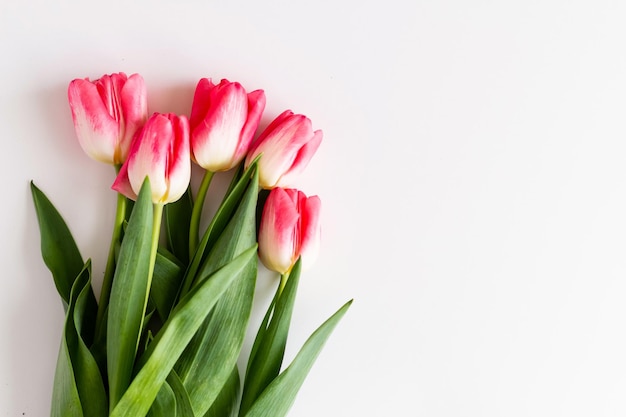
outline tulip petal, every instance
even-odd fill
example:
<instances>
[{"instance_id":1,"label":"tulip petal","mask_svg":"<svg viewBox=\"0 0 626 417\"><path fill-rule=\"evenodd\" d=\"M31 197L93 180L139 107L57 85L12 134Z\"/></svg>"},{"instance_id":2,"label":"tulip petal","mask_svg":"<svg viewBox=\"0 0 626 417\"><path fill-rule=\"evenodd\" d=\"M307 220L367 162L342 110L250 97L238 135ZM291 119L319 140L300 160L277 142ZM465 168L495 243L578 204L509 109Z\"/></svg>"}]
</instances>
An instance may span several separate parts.
<instances>
[{"instance_id":1,"label":"tulip petal","mask_svg":"<svg viewBox=\"0 0 626 417\"><path fill-rule=\"evenodd\" d=\"M294 238L296 235L297 227L300 216L292 200L290 193L280 188L276 188L271 191L265 204L262 220L259 233L259 256L264 265L270 269L282 273L288 272L294 262L294 256L296 248L296 242Z\"/></svg>"},{"instance_id":2,"label":"tulip petal","mask_svg":"<svg viewBox=\"0 0 626 417\"><path fill-rule=\"evenodd\" d=\"M246 166L261 154L263 155L259 162L259 172L260 184L263 188L270 189L276 187L286 187L291 186L293 180L306 166L321 143L322 137L322 131L313 131L311 121L306 116L297 114L287 110L277 117L264 131L252 146L246 161Z\"/></svg>"},{"instance_id":3,"label":"tulip petal","mask_svg":"<svg viewBox=\"0 0 626 417\"><path fill-rule=\"evenodd\" d=\"M248 94L248 117L241 133L241 138L236 153L237 165L245 156L249 150L256 131L260 122L261 117L266 105L266 97L263 90L256 90Z\"/></svg>"},{"instance_id":4,"label":"tulip petal","mask_svg":"<svg viewBox=\"0 0 626 417\"><path fill-rule=\"evenodd\" d=\"M119 149L119 158L117 163L121 163L126 160L134 136L139 129L145 124L147 117L147 93L144 79L138 74L133 74L128 79L120 91L120 96L124 125L123 135L120 140Z\"/></svg>"},{"instance_id":5,"label":"tulip petal","mask_svg":"<svg viewBox=\"0 0 626 417\"><path fill-rule=\"evenodd\" d=\"M298 133L303 132L302 123L306 125L307 117L300 115L293 115L284 119L282 124L278 125L267 135L265 140L257 147L256 154L262 153L263 155L259 162L260 178L261 183L270 187L276 187L281 176L291 167L296 157L299 150L309 137ZM310 130L310 121L308 124Z\"/></svg>"},{"instance_id":6,"label":"tulip petal","mask_svg":"<svg viewBox=\"0 0 626 417\"><path fill-rule=\"evenodd\" d=\"M195 160L204 168L210 171L226 170L231 168L237 163L233 163L233 157L238 146L242 130L248 116L248 102L246 93L242 86L237 83L222 84L212 90L211 95L212 104L203 122L193 131L193 148Z\"/></svg>"},{"instance_id":7,"label":"tulip petal","mask_svg":"<svg viewBox=\"0 0 626 417\"><path fill-rule=\"evenodd\" d=\"M198 83L195 90L189 122L192 130L201 124L208 111L210 104L210 91L215 86L210 79L202 78Z\"/></svg>"},{"instance_id":8,"label":"tulip petal","mask_svg":"<svg viewBox=\"0 0 626 417\"><path fill-rule=\"evenodd\" d=\"M153 202L158 202L162 196L167 194L168 188L164 173L166 172L167 162L166 153L169 147L167 139L172 136L172 127L167 117L160 114L154 114L145 126L137 140L134 141L128 159L128 173L130 184L137 195L141 187L146 176L149 176L152 193Z\"/></svg>"},{"instance_id":9,"label":"tulip petal","mask_svg":"<svg viewBox=\"0 0 626 417\"><path fill-rule=\"evenodd\" d=\"M302 261L303 268L308 268L314 263L318 255L319 251L321 236L320 218L321 206L321 201L318 196L309 196L306 200L301 208L301 223L300 248L299 250Z\"/></svg>"},{"instance_id":10,"label":"tulip petal","mask_svg":"<svg viewBox=\"0 0 626 417\"><path fill-rule=\"evenodd\" d=\"M119 129L117 121L109 115L108 111L100 96L97 86L87 80L78 79L71 82L68 89L68 97L75 128L79 143L85 152L94 159L110 164L114 164L114 155Z\"/></svg>"},{"instance_id":11,"label":"tulip petal","mask_svg":"<svg viewBox=\"0 0 626 417\"><path fill-rule=\"evenodd\" d=\"M319 147L323 138L323 134L321 130L315 131L312 139L300 148L289 170L284 173L276 183L277 186L282 187L292 186L296 178L303 172L315 153Z\"/></svg>"},{"instance_id":12,"label":"tulip petal","mask_svg":"<svg viewBox=\"0 0 626 417\"><path fill-rule=\"evenodd\" d=\"M173 129L174 133L173 143L169 149L166 177L168 184L168 191L166 196L162 200L163 203L179 200L186 191L190 182L191 172L189 132L189 123L187 118L182 115L177 117L169 117L174 127Z\"/></svg>"},{"instance_id":13,"label":"tulip petal","mask_svg":"<svg viewBox=\"0 0 626 417\"><path fill-rule=\"evenodd\" d=\"M123 164L111 188L116 191L128 198L135 200L137 199L137 195L133 189L130 183L128 176L128 168L127 164Z\"/></svg>"},{"instance_id":14,"label":"tulip petal","mask_svg":"<svg viewBox=\"0 0 626 417\"><path fill-rule=\"evenodd\" d=\"M129 78L123 72L104 76L92 82L88 79L76 79L71 82L68 89L68 97L79 142L87 154L94 159L111 164L117 165L123 163L126 159L132 138L145 122L147 111L146 89L143 79L140 75L134 74Z\"/></svg>"}]
</instances>

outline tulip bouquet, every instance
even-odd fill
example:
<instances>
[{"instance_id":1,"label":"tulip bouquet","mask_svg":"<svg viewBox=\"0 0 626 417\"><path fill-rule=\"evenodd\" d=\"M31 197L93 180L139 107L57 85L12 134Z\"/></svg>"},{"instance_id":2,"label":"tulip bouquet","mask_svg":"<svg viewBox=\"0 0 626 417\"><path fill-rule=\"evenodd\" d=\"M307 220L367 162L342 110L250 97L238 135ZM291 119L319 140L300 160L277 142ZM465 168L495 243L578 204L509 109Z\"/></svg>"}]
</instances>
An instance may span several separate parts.
<instances>
[{"instance_id":1,"label":"tulip bouquet","mask_svg":"<svg viewBox=\"0 0 626 417\"><path fill-rule=\"evenodd\" d=\"M114 166L116 174L112 187L117 193L117 208L98 301L94 293L90 260L84 260L63 218L43 192L30 182L40 230L42 256L52 275L66 313L53 388L51 416L66 417L236 417L278 417L286 415L322 347L351 304L350 300L313 332L288 366L282 366L301 269L314 261L320 241L320 199L290 187L316 151L323 137L305 116L284 111L254 140L266 99L262 89L247 93L239 83L223 80L218 84L203 78L197 85L189 119L184 115L154 113L148 118L146 87L141 75L105 74L97 80L79 79L70 82L68 96L79 144L91 158ZM277 274L275 294L267 308L249 353L242 350L252 309L258 268L257 254L264 266ZM203 208L213 175L233 169L233 178L214 215L209 218ZM196 190L191 186L192 162L202 168L203 176ZM241 356L246 369L239 369Z\"/></svg>"}]
</instances>

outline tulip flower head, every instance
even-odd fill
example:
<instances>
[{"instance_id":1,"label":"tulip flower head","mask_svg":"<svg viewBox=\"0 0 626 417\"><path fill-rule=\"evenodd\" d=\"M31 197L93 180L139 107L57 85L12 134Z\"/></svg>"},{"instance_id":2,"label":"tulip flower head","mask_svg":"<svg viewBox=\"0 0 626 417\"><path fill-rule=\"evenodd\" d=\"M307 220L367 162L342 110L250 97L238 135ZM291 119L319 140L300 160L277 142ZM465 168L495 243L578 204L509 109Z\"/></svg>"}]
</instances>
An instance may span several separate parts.
<instances>
[{"instance_id":1,"label":"tulip flower head","mask_svg":"<svg viewBox=\"0 0 626 417\"><path fill-rule=\"evenodd\" d=\"M266 101L264 92L260 89L247 94L240 83L223 80L216 85L209 79L204 78L199 81L195 92L190 119L192 158L199 165L205 169L213 172L230 170L240 163L246 155L259 123Z\"/></svg>"},{"instance_id":2,"label":"tulip flower head","mask_svg":"<svg viewBox=\"0 0 626 417\"><path fill-rule=\"evenodd\" d=\"M136 198L146 177L150 180L153 204L165 204L178 200L186 191L190 182L191 170L189 139L189 126L188 119L184 116L155 113L133 140L127 160L122 167L112 187L115 190L132 199Z\"/></svg>"},{"instance_id":3,"label":"tulip flower head","mask_svg":"<svg viewBox=\"0 0 626 417\"><path fill-rule=\"evenodd\" d=\"M318 196L307 197L303 192L293 189L274 188L269 194L264 207L259 230L259 255L262 262L268 269L284 274L290 271L297 260L301 256L303 269L309 267L315 260L319 251L320 237L320 216L321 202Z\"/></svg>"},{"instance_id":4,"label":"tulip flower head","mask_svg":"<svg viewBox=\"0 0 626 417\"><path fill-rule=\"evenodd\" d=\"M133 136L143 125L147 118L147 97L145 84L143 78L138 74L134 74L128 77L123 73L105 75L94 81L87 79L76 79L70 82L68 90L68 97L76 133L80 144L83 149L91 158L103 162L116 165L122 164L127 158Z\"/></svg>"},{"instance_id":5,"label":"tulip flower head","mask_svg":"<svg viewBox=\"0 0 626 417\"><path fill-rule=\"evenodd\" d=\"M303 115L295 114L288 109L280 115L269 125L252 145L246 160L246 165L250 164L258 155L263 154L258 164L260 186L267 189L292 186L294 180L306 167L321 143L323 134L321 130L313 131L311 121Z\"/></svg>"}]
</instances>

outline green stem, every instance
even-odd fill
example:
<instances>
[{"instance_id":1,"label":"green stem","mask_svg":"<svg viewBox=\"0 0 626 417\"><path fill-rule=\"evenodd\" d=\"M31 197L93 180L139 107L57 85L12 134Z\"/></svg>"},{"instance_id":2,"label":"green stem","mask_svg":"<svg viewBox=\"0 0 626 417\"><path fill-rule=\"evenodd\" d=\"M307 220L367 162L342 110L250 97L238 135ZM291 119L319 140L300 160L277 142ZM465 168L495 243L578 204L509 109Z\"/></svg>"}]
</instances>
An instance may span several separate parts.
<instances>
[{"instance_id":1,"label":"green stem","mask_svg":"<svg viewBox=\"0 0 626 417\"><path fill-rule=\"evenodd\" d=\"M280 282L277 294L277 298L279 298L282 293L290 274L290 271L285 272L287 273L281 274Z\"/></svg>"},{"instance_id":2,"label":"green stem","mask_svg":"<svg viewBox=\"0 0 626 417\"><path fill-rule=\"evenodd\" d=\"M207 192L214 174L213 172L207 170L204 175L197 194L193 207L190 221L189 242L189 255L192 257L198 245L199 237L199 226L203 207Z\"/></svg>"},{"instance_id":3,"label":"green stem","mask_svg":"<svg viewBox=\"0 0 626 417\"><path fill-rule=\"evenodd\" d=\"M119 193L117 193L117 201L116 212L107 260L103 280L96 319L96 334L98 334L98 330L102 324L108 306L116 264L115 259L115 254L117 246L120 242L123 224L125 219L127 203L126 197ZM120 169L116 167L116 172Z\"/></svg>"}]
</instances>

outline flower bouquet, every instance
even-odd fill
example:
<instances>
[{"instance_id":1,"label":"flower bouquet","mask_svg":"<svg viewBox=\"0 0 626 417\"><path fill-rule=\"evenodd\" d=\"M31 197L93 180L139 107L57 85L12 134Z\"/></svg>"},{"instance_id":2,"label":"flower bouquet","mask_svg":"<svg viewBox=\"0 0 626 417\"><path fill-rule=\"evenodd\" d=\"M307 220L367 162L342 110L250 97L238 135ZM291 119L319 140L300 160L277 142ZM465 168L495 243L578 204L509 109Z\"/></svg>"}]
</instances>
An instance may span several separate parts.
<instances>
[{"instance_id":1,"label":"flower bouquet","mask_svg":"<svg viewBox=\"0 0 626 417\"><path fill-rule=\"evenodd\" d=\"M286 415L323 345L352 302L347 302L312 334L288 366L282 365L301 270L315 260L320 238L320 199L293 188L295 177L304 169L322 141L322 131L313 131L310 119L285 110L254 140L265 105L265 94L261 89L249 93L238 83L224 80L215 85L209 78L198 81L190 116L155 113L148 118L146 85L141 75L105 74L97 80L77 79L69 83L69 103L79 143L90 158L113 165L117 174L112 186L117 193L117 208L99 300L94 295L90 260L84 260L64 220L44 193L30 182L40 228L42 256L53 277L66 313L53 387L51 416L60 417L236 417L278 417ZM259 255L261 262L281 277L276 280L276 292L264 316L242 370L238 366L253 304ZM203 209L213 175L233 169L232 180L212 218ZM201 167L204 174L196 190L191 186L192 162Z\"/></svg>"}]
</instances>

